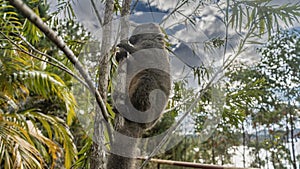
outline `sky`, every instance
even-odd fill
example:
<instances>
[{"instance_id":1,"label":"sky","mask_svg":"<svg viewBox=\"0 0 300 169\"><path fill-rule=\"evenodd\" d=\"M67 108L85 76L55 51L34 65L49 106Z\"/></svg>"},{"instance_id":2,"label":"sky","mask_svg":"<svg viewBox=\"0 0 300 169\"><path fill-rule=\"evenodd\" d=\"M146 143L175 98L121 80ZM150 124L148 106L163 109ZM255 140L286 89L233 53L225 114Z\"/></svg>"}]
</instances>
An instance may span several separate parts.
<instances>
[{"instance_id":1,"label":"sky","mask_svg":"<svg viewBox=\"0 0 300 169\"><path fill-rule=\"evenodd\" d=\"M221 21L223 17L215 5L200 6L198 12L202 14L200 16L194 19L195 26L189 23L183 25L181 21L186 18L183 15L190 15L195 9L199 5L198 1L189 1L189 4L182 6L181 11L182 15L179 14L175 14L164 21L161 25L169 36L171 44L174 44L173 49L177 54L177 58L170 57L173 67L173 77L180 79L186 77L190 72L186 66L194 67L203 64L206 66L210 66L213 64L219 64L215 62L224 60L224 51L215 49L214 53L209 53L204 50L204 42L212 38L219 37L224 37L225 33L225 29L224 25ZM177 1L171 0L140 0L131 16L130 20L136 23L151 22L160 23L167 15L169 13L173 11ZM91 32L98 35L101 34L101 27L96 18L95 11L92 6L91 1L83 0L72 1L72 5L78 20L81 23ZM256 51L256 46L248 45L246 51L239 57L240 61L253 63L259 60L259 56ZM229 31L228 46L230 46L227 50L226 55L232 54L231 48L235 50L241 38L233 29ZM94 0L98 9L100 16L104 16L104 4L97 0ZM297 1L287 0L289 1L278 0L274 0L270 2L273 5L281 5L284 3L294 3ZM52 5L50 9L55 10L55 5ZM115 18L114 22L118 22L119 18ZM297 22L295 26L300 25ZM266 40L259 40L261 41L267 41ZM55 0L49 0L53 2Z\"/></svg>"}]
</instances>

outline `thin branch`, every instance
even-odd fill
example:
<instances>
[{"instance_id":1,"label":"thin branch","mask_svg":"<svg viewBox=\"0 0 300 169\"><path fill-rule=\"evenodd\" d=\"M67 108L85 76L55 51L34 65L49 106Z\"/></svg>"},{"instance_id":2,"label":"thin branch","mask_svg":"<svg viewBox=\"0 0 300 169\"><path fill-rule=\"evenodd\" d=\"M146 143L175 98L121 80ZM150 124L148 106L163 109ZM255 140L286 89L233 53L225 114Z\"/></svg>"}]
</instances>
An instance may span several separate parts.
<instances>
[{"instance_id":1,"label":"thin branch","mask_svg":"<svg viewBox=\"0 0 300 169\"><path fill-rule=\"evenodd\" d=\"M171 27L179 23L184 22L187 20L191 21L190 17L198 10L199 10L200 7L203 6L203 2L199 2L195 8L194 7L193 11L189 12L190 13L189 15L185 15L178 10L185 5L185 4L189 2L186 0L180 4L179 5L180 1L178 1L175 8L161 21L160 21L159 25L161 25L167 20L174 14L177 12L185 18L179 21L172 24L165 28L166 29Z\"/></svg>"},{"instance_id":2,"label":"thin branch","mask_svg":"<svg viewBox=\"0 0 300 169\"><path fill-rule=\"evenodd\" d=\"M194 95L192 96L188 98L187 98L181 102L179 103L177 103L179 104L175 106L170 108L163 111L163 114L167 113L176 109L190 101L194 98L196 97Z\"/></svg>"},{"instance_id":3,"label":"thin branch","mask_svg":"<svg viewBox=\"0 0 300 169\"><path fill-rule=\"evenodd\" d=\"M194 14L195 14L197 10L199 10L200 7L203 6L203 2L199 2L197 6L196 6L192 12L188 12L191 14L187 15L184 15L182 12L178 11L177 12L185 18L181 19L177 19L177 22L173 22L175 23L168 25L170 26L163 28L166 29L173 27L175 25L179 24L183 22L186 22L187 20L189 21L193 24L194 23L190 20L192 20L190 17ZM162 24L162 23L163 22L159 23Z\"/></svg>"},{"instance_id":4,"label":"thin branch","mask_svg":"<svg viewBox=\"0 0 300 169\"><path fill-rule=\"evenodd\" d=\"M226 5L226 10L224 22L225 26L225 39L224 48L223 57L223 61L224 63L224 59L227 52L228 43L228 39L229 31L228 33L229 27L228 29L229 23L229 4L230 6L229 2L230 4L229 0L225 1L227 2Z\"/></svg>"},{"instance_id":5,"label":"thin branch","mask_svg":"<svg viewBox=\"0 0 300 169\"><path fill-rule=\"evenodd\" d=\"M149 7L151 15L153 21L155 21L154 14L153 16L153 11L149 0L147 0L147 3Z\"/></svg>"},{"instance_id":6,"label":"thin branch","mask_svg":"<svg viewBox=\"0 0 300 169\"><path fill-rule=\"evenodd\" d=\"M130 14L133 14L133 11L136 7L139 1L140 0L135 0L135 3L134 3L132 8L130 12Z\"/></svg>"},{"instance_id":7,"label":"thin branch","mask_svg":"<svg viewBox=\"0 0 300 169\"><path fill-rule=\"evenodd\" d=\"M102 112L103 117L108 121L109 117L109 115L107 112L105 104L101 96L97 90L95 89L94 84L82 65L78 60L71 49L67 46L63 40L48 26L43 22L41 18L34 13L27 5L20 0L9 0L10 4L15 7L18 11L22 12L24 16L28 19L42 31L57 47L63 51L66 56L71 62L79 72L86 82L88 84L90 92L93 94L95 94L96 100Z\"/></svg>"},{"instance_id":8,"label":"thin branch","mask_svg":"<svg viewBox=\"0 0 300 169\"><path fill-rule=\"evenodd\" d=\"M180 5L180 1L177 1L176 7L173 9L175 10L173 10L161 21L160 21L159 25L160 25L165 22L165 21L169 19L170 16L171 18L171 14L172 15L186 3L187 1L186 0L181 4Z\"/></svg>"},{"instance_id":9,"label":"thin branch","mask_svg":"<svg viewBox=\"0 0 300 169\"><path fill-rule=\"evenodd\" d=\"M75 74L67 67L59 61L53 57L47 54L42 52L37 49L26 40L24 36L18 35L33 51L39 54L48 58L58 64L58 65L55 64L51 62L44 60L40 59L42 58L36 58L35 56L35 58L48 63L66 72L70 75L76 79L82 84L86 87L88 88L88 87L87 83L83 81L80 77Z\"/></svg>"},{"instance_id":10,"label":"thin branch","mask_svg":"<svg viewBox=\"0 0 300 169\"><path fill-rule=\"evenodd\" d=\"M100 14L98 10L94 1L95 0L91 0L92 6L96 14L97 19L101 27L102 25L103 27L103 23L102 20L100 16Z\"/></svg>"},{"instance_id":11,"label":"thin branch","mask_svg":"<svg viewBox=\"0 0 300 169\"><path fill-rule=\"evenodd\" d=\"M121 16L125 16L129 14L130 10L130 8L131 0L123 0L122 5L122 7Z\"/></svg>"},{"instance_id":12,"label":"thin branch","mask_svg":"<svg viewBox=\"0 0 300 169\"><path fill-rule=\"evenodd\" d=\"M109 64L110 58L110 54L109 49L111 37L111 23L113 16L113 9L114 1L112 0L107 0L106 3L105 8L105 12L103 24L103 30L102 32L103 36L101 46L101 52L102 58L100 58L99 69L99 77L98 81L100 85L99 85L98 89L105 103L106 101L107 93L107 89L109 77L108 73L110 69L110 62Z\"/></svg>"},{"instance_id":13,"label":"thin branch","mask_svg":"<svg viewBox=\"0 0 300 169\"><path fill-rule=\"evenodd\" d=\"M123 40L127 41L128 40L129 26L128 18L127 18L129 14L130 10L130 8L131 0L123 0L122 4L121 17L122 17L121 20L121 41Z\"/></svg>"},{"instance_id":14,"label":"thin branch","mask_svg":"<svg viewBox=\"0 0 300 169\"><path fill-rule=\"evenodd\" d=\"M245 36L241 42L239 44L237 52L232 56L234 57L229 57L225 60L223 66L224 64L224 70L228 68L232 63L241 53L245 51L244 47L247 41L250 36L255 30L257 25L256 25L254 21L249 27L249 28Z\"/></svg>"}]
</instances>

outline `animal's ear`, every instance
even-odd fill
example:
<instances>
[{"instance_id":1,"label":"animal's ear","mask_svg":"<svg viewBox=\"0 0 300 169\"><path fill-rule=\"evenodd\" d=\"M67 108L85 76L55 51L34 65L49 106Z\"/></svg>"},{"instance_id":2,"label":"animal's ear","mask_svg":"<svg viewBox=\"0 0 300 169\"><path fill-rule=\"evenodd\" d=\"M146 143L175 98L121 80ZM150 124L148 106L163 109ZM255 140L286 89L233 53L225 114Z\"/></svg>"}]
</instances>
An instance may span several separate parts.
<instances>
[{"instance_id":1,"label":"animal's ear","mask_svg":"<svg viewBox=\"0 0 300 169\"><path fill-rule=\"evenodd\" d=\"M116 61L119 63L123 61L123 60L127 58L127 56L128 56L126 51L124 50L120 50L120 51L116 53Z\"/></svg>"},{"instance_id":2,"label":"animal's ear","mask_svg":"<svg viewBox=\"0 0 300 169\"><path fill-rule=\"evenodd\" d=\"M130 37L129 42L133 45L135 45L136 44L138 39L138 35L134 35Z\"/></svg>"}]
</instances>

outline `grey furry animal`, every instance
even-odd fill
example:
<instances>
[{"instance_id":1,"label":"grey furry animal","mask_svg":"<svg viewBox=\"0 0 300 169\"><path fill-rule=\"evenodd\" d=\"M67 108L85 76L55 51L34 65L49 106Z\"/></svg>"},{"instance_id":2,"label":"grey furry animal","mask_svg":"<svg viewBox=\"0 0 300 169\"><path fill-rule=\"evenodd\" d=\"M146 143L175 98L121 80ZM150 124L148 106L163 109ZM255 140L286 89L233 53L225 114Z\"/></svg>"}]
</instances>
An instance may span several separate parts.
<instances>
[{"instance_id":1,"label":"grey furry animal","mask_svg":"<svg viewBox=\"0 0 300 169\"><path fill-rule=\"evenodd\" d=\"M161 31L159 26L152 23L139 25L135 28L132 35L129 40L130 43L122 41L118 46L122 49L121 52L117 53L116 58L119 63L118 74L120 75L113 96L115 109L114 109L118 117L117 123L115 129L119 134L114 134L114 140L111 145L112 152L119 150L124 150L124 157L121 153L115 154L111 154L108 160L107 169L135 169L136 160L132 158L137 156L136 151L138 142L134 139L127 141L120 135L125 135L134 138L140 138L145 131L151 129L159 119L167 103L171 88L170 67L167 53L165 49L164 36Z\"/></svg>"}]
</instances>

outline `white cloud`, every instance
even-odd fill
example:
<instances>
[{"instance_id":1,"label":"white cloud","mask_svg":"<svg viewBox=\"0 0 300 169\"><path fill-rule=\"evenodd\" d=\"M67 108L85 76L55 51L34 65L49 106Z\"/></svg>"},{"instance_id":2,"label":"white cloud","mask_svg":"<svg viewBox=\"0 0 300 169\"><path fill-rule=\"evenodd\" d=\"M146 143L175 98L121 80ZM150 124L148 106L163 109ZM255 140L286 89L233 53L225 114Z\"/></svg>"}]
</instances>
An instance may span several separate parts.
<instances>
[{"instance_id":1,"label":"white cloud","mask_svg":"<svg viewBox=\"0 0 300 169\"><path fill-rule=\"evenodd\" d=\"M176 5L176 1L174 0L152 0L151 2L150 0L150 5L153 6L154 6L162 10L166 10L165 11L167 10L174 9ZM142 0L142 2L147 3L148 3L148 0Z\"/></svg>"}]
</instances>

